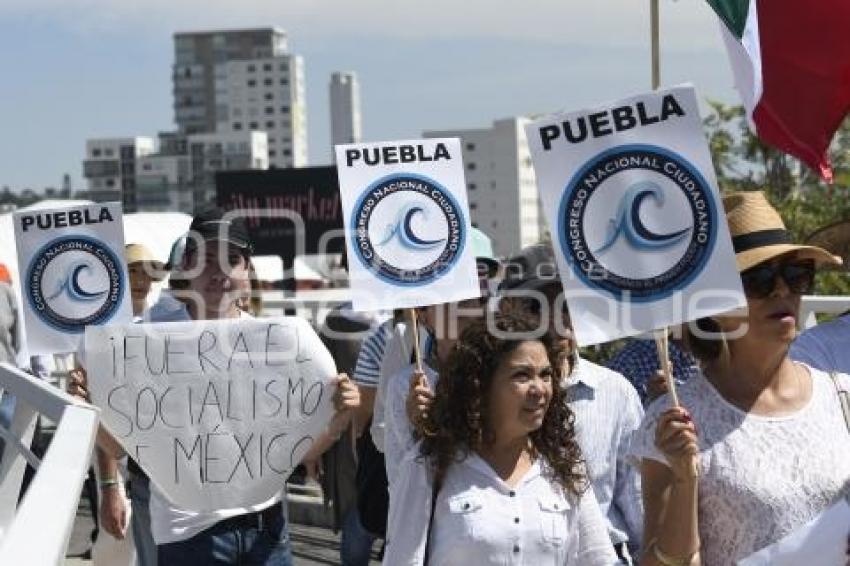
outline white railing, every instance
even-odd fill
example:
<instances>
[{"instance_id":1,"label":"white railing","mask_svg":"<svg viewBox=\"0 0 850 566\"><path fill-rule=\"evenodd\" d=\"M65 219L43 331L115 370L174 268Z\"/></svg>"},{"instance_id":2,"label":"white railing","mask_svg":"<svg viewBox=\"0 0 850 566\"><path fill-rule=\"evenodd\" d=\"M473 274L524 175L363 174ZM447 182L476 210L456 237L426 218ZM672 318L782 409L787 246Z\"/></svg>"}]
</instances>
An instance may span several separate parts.
<instances>
[{"instance_id":1,"label":"white railing","mask_svg":"<svg viewBox=\"0 0 850 566\"><path fill-rule=\"evenodd\" d=\"M803 298L799 317L800 327L804 329L809 328L817 324L816 315L818 314L839 315L844 313L850 311L850 297L838 296L823 296L816 295L812 296L804 296Z\"/></svg>"},{"instance_id":2,"label":"white railing","mask_svg":"<svg viewBox=\"0 0 850 566\"><path fill-rule=\"evenodd\" d=\"M8 430L0 424L0 434L6 443L0 460L0 565L52 566L63 563L76 514L81 487L86 476L99 422L99 412L96 408L78 401L58 388L25 373L3 362L0 366L0 389L16 398L14 417ZM40 414L56 424L55 433L46 454L40 461L29 449L36 418ZM36 473L20 505L17 503L26 462L36 469Z\"/></svg>"},{"instance_id":3,"label":"white railing","mask_svg":"<svg viewBox=\"0 0 850 566\"><path fill-rule=\"evenodd\" d=\"M282 315L286 309L291 309L296 315L306 319L317 328L321 327L328 312L337 305L348 300L348 289L331 289L327 290L307 291L297 293L293 296L287 298L279 291L263 292L264 316ZM817 323L816 315L820 314L837 315L850 311L850 297L836 296L808 295L803 297L799 319L800 327L804 329L812 327Z\"/></svg>"}]
</instances>

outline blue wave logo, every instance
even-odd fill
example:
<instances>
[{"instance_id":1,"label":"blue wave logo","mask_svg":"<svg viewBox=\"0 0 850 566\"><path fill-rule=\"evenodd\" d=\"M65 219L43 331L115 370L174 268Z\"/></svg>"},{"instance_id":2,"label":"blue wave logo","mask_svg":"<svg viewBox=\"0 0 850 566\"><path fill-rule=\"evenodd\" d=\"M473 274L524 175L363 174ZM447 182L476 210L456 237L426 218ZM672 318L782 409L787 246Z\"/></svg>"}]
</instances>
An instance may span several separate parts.
<instances>
[{"instance_id":1,"label":"blue wave logo","mask_svg":"<svg viewBox=\"0 0 850 566\"><path fill-rule=\"evenodd\" d=\"M109 291L108 289L100 291L91 292L84 289L80 283L80 277L83 273L92 271L92 267L88 262L82 261L73 265L68 276L60 282L59 286L53 294L46 296L47 300L54 300L64 293L73 301L83 303L88 303L102 300L106 296Z\"/></svg>"},{"instance_id":2,"label":"blue wave logo","mask_svg":"<svg viewBox=\"0 0 850 566\"><path fill-rule=\"evenodd\" d=\"M656 183L649 181L642 181L634 184L627 189L619 204L615 217L609 220L606 237L603 245L592 253L601 254L609 250L622 236L634 248L641 251L651 251L668 249L686 238L691 231L691 227L665 234L660 234L653 232L646 227L640 217L640 210L645 200L651 197L659 207L663 206L665 198L663 190Z\"/></svg>"},{"instance_id":3,"label":"blue wave logo","mask_svg":"<svg viewBox=\"0 0 850 566\"><path fill-rule=\"evenodd\" d=\"M402 208L395 222L388 225L386 235L377 245L381 247L386 245L396 237L404 248L414 251L426 251L441 247L445 244L446 240L445 238L434 240L428 240L418 237L413 229L412 223L415 216L421 214L424 219L427 220L427 214L423 208L416 204L410 204Z\"/></svg>"}]
</instances>

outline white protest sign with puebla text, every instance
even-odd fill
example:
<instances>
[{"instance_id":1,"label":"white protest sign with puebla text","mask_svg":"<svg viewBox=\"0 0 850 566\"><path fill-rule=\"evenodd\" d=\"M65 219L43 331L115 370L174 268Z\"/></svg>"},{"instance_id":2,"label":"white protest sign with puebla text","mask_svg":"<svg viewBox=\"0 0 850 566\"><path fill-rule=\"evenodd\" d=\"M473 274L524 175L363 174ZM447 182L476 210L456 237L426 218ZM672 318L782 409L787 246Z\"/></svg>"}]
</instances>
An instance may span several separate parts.
<instances>
[{"instance_id":1,"label":"white protest sign with puebla text","mask_svg":"<svg viewBox=\"0 0 850 566\"><path fill-rule=\"evenodd\" d=\"M684 86L637 96L589 110L546 117L525 126L578 344L595 344L732 310L746 304L693 88Z\"/></svg>"},{"instance_id":2,"label":"white protest sign with puebla text","mask_svg":"<svg viewBox=\"0 0 850 566\"><path fill-rule=\"evenodd\" d=\"M332 417L335 368L333 359L309 324L299 317L142 324L87 328L86 353L91 401L101 409L101 421L170 501L181 508L197 511L243 507L266 502L281 490L288 477Z\"/></svg>"},{"instance_id":3,"label":"white protest sign with puebla text","mask_svg":"<svg viewBox=\"0 0 850 566\"><path fill-rule=\"evenodd\" d=\"M117 203L104 203L63 208L15 212L13 216L27 346L30 355L74 352L80 349L85 327L129 322L132 317L127 270L124 258L124 242L121 204Z\"/></svg>"},{"instance_id":4,"label":"white protest sign with puebla text","mask_svg":"<svg viewBox=\"0 0 850 566\"><path fill-rule=\"evenodd\" d=\"M350 283L353 305L357 311L412 307L463 300L480 296L474 253L469 244L470 225L461 150L458 138L447 138L335 146L345 225Z\"/></svg>"}]
</instances>

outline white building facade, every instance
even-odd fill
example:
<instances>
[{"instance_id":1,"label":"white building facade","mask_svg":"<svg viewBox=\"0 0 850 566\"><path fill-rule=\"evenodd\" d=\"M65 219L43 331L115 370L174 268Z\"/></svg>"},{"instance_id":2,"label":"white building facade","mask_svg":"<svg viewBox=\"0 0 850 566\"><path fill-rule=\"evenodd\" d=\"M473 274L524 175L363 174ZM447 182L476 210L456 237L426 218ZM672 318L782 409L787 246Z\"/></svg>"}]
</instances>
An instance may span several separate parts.
<instances>
[{"instance_id":1,"label":"white building facade","mask_svg":"<svg viewBox=\"0 0 850 566\"><path fill-rule=\"evenodd\" d=\"M100 202L121 201L125 211L132 212L136 210L136 176L138 160L154 152L154 141L151 137L136 137L112 138L99 138L86 140L86 156L83 162L83 175L87 182L87 198Z\"/></svg>"},{"instance_id":2,"label":"white building facade","mask_svg":"<svg viewBox=\"0 0 850 566\"><path fill-rule=\"evenodd\" d=\"M296 55L283 54L273 57L224 62L215 66L215 90L218 109L216 133L237 133L249 131L264 131L267 135L268 159L271 166L281 168L306 166L308 162L306 107L303 58Z\"/></svg>"},{"instance_id":3,"label":"white building facade","mask_svg":"<svg viewBox=\"0 0 850 566\"><path fill-rule=\"evenodd\" d=\"M89 140L86 145L87 157L84 163L84 170L89 178L90 187L87 197L97 202L117 200L124 202L125 212L154 212L177 211L191 214L199 207L216 202L215 174L220 171L255 169L269 169L267 135L260 131L248 132L185 134L171 132L159 134L159 150L155 152L152 138L126 138L111 140ZM115 163L103 158L118 154L117 147L128 147L128 140L141 140L135 157L132 162L132 176L126 161ZM122 172L122 165L125 177L112 177L113 172ZM125 189L132 186L132 204Z\"/></svg>"},{"instance_id":4,"label":"white building facade","mask_svg":"<svg viewBox=\"0 0 850 566\"><path fill-rule=\"evenodd\" d=\"M336 72L332 74L329 88L330 100L331 145L354 143L362 142L362 121L361 117L359 83L355 72Z\"/></svg>"},{"instance_id":5,"label":"white building facade","mask_svg":"<svg viewBox=\"0 0 850 566\"><path fill-rule=\"evenodd\" d=\"M544 234L544 223L542 209L524 127L530 120L523 117L496 120L490 128L425 132L423 137L458 137L461 141L471 219L473 224L491 237L496 254L502 257L510 257L522 248L539 242Z\"/></svg>"}]
</instances>

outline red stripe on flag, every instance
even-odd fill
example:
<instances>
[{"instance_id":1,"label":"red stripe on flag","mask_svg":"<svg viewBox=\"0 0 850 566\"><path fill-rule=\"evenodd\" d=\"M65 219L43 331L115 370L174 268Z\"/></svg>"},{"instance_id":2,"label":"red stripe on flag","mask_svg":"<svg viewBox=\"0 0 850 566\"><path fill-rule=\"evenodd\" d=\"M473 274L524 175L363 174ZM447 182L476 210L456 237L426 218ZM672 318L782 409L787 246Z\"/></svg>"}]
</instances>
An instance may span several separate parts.
<instances>
[{"instance_id":1,"label":"red stripe on flag","mask_svg":"<svg viewBox=\"0 0 850 566\"><path fill-rule=\"evenodd\" d=\"M799 0L758 0L758 17L762 64L763 94L752 116L762 140L801 159L829 181L832 175L827 154L827 150L833 135L850 109L850 0L819 0L815 2L803 2Z\"/></svg>"}]
</instances>

